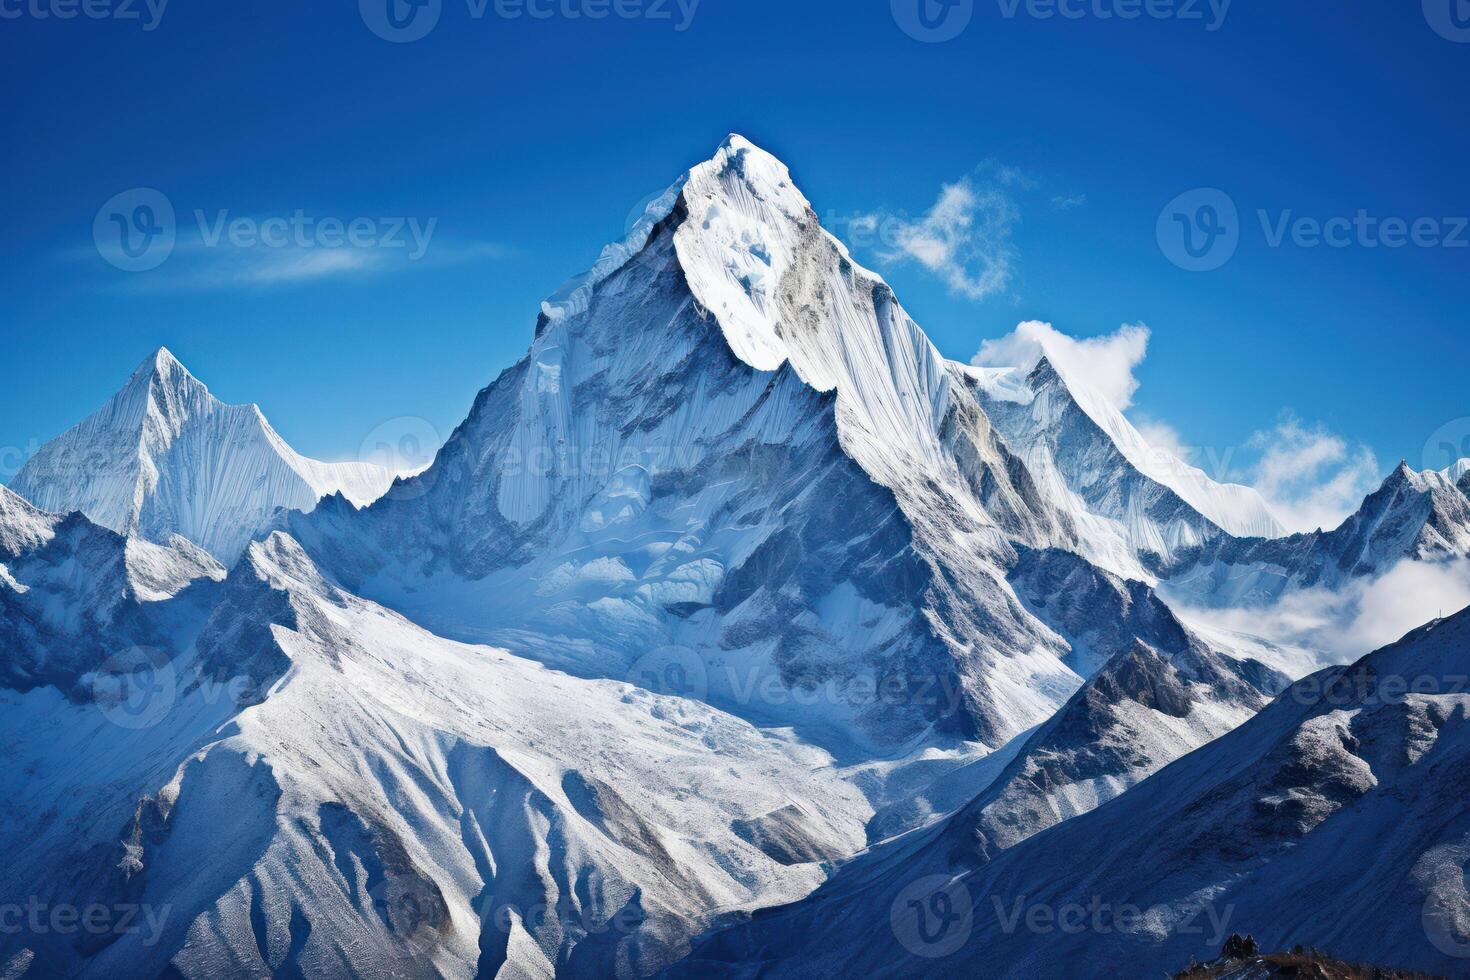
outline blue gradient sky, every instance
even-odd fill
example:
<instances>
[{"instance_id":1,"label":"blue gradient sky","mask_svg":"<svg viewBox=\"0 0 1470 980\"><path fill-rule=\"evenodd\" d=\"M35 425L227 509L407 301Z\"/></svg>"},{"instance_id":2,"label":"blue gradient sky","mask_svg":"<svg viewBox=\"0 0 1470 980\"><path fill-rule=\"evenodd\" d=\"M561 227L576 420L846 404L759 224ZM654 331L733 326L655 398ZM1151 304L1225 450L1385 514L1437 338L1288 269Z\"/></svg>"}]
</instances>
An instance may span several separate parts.
<instances>
[{"instance_id":1,"label":"blue gradient sky","mask_svg":"<svg viewBox=\"0 0 1470 980\"><path fill-rule=\"evenodd\" d=\"M782 157L839 236L858 214L923 215L946 185L969 175L983 191L1008 167L1025 176L1005 191L1016 210L1008 285L980 299L959 295L923 265L859 246L858 258L882 272L945 353L961 359L1030 318L1085 337L1142 321L1153 330L1134 415L1168 421L1187 443L1228 453L1290 412L1372 450L1382 471L1403 456L1421 466L1426 442L1446 425L1466 438L1470 248L1270 247L1255 213L1445 219L1470 214L1470 128L1464 124L1470 48L1432 30L1419 3L1237 2L1216 31L1195 20L1006 17L1009 0L977 0L968 28L947 43L923 43L905 34L888 3L703 0L686 31L672 1L670 19L471 18L465 0L445 0L438 27L418 43L390 44L371 33L355 4L254 0L248 4L171 4L153 31L132 20L0 19L0 98L7 135L0 158L0 284L5 394L0 400L1 467L95 409L154 346L167 345L226 401L257 401L296 449L326 459L350 458L383 421L418 416L447 436L479 390L528 346L539 301L623 232L630 209L737 130ZM438 221L426 257L293 249L199 250L193 210L233 216L404 217ZM137 186L162 190L180 215L179 247L157 271L122 272L93 248L93 219L109 197ZM1219 271L1191 274L1169 263L1155 236L1161 208L1196 187L1223 189L1241 211L1239 253Z\"/></svg>"}]
</instances>

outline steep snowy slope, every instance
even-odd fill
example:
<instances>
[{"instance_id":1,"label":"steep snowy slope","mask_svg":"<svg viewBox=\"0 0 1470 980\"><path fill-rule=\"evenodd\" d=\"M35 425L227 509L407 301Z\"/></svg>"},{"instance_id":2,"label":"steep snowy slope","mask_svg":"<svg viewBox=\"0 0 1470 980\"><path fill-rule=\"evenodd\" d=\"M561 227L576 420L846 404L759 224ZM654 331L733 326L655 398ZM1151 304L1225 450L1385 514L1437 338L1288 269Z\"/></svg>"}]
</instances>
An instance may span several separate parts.
<instances>
[{"instance_id":1,"label":"steep snowy slope","mask_svg":"<svg viewBox=\"0 0 1470 980\"><path fill-rule=\"evenodd\" d=\"M711 938L676 975L795 977L973 975L1001 978L1157 976L1190 960L1213 958L1229 932L1253 933L1265 949L1311 945L1341 956L1463 977L1470 950L1470 811L1465 805L1470 784L1470 617L1470 611L1429 626L1350 667L1334 668L1302 681L1238 729L1170 766L1112 802L1024 841L975 871L938 857L946 840L936 831L930 862L874 861L854 887L758 916L754 923Z\"/></svg>"},{"instance_id":2,"label":"steep snowy slope","mask_svg":"<svg viewBox=\"0 0 1470 980\"><path fill-rule=\"evenodd\" d=\"M50 689L0 694L0 745L6 755L3 841L12 859L0 867L0 895L32 895L44 906L142 907L135 933L0 932L0 963L29 949L37 976L381 976L624 977L648 974L687 951L689 938L717 914L800 898L825 876L817 863L861 847L869 807L823 754L688 700L662 697L621 682L578 680L498 651L443 641L326 581L294 542L280 534L252 545L225 585L226 594L191 650L168 667L172 682L151 727L118 727L94 707L67 705Z\"/></svg>"},{"instance_id":3,"label":"steep snowy slope","mask_svg":"<svg viewBox=\"0 0 1470 980\"><path fill-rule=\"evenodd\" d=\"M949 822L943 860L979 863L1037 832L1107 801L1172 761L1227 732L1252 716L1289 684L1290 678L1230 647L1213 645L1184 626L1167 606L1144 584L1120 579L1065 551L1026 554L1011 575L1022 601L1065 639L1072 651L1066 661L1089 680L1058 713L1023 740L1011 760L975 799L966 802ZM870 838L881 839L884 830L900 831L904 825L888 813L886 822L870 828ZM911 861L919 862L924 848L916 834L907 846Z\"/></svg>"},{"instance_id":4,"label":"steep snowy slope","mask_svg":"<svg viewBox=\"0 0 1470 980\"><path fill-rule=\"evenodd\" d=\"M1169 592L1194 605L1233 606L1269 601L1292 589L1312 587L1337 588L1353 578L1382 574L1404 559L1431 561L1470 555L1470 475L1458 487L1440 472L1415 472L1402 463L1376 492L1366 498L1361 508L1338 528L1267 541L1219 539L1178 557L1167 573Z\"/></svg>"},{"instance_id":5,"label":"steep snowy slope","mask_svg":"<svg viewBox=\"0 0 1470 980\"><path fill-rule=\"evenodd\" d=\"M0 486L0 685L25 689L50 683L78 700L91 698L93 673L111 658L121 658L141 647L170 647L177 630L202 616L213 595L212 585L224 579L224 569L202 550L178 536L165 545L127 539L76 514L65 517L44 513Z\"/></svg>"},{"instance_id":6,"label":"steep snowy slope","mask_svg":"<svg viewBox=\"0 0 1470 980\"><path fill-rule=\"evenodd\" d=\"M1023 458L1039 485L1075 519L1090 558L1121 574L1142 578L1182 551L1222 538L1221 530L1237 537L1275 537L1285 532L1253 489L1213 482L1203 472L1148 444L1139 432L1106 399L1082 383L1065 379L1044 355L1035 365L1019 368L966 368L981 390L982 405L1008 443Z\"/></svg>"},{"instance_id":7,"label":"steep snowy slope","mask_svg":"<svg viewBox=\"0 0 1470 980\"><path fill-rule=\"evenodd\" d=\"M961 368L940 356L878 277L854 264L843 247L826 234L780 162L735 136L652 207L632 236L545 306L529 356L488 387L429 471L361 515L333 503L288 525L311 554L349 587L448 637L499 642L580 675L617 677L674 671L714 704L743 715L887 752L935 735L976 738L993 747L1049 716L1081 684L1058 637L1024 610L1005 577L1016 545L1072 548L1076 529L1040 495L1024 466L993 431Z\"/></svg>"},{"instance_id":8,"label":"steep snowy slope","mask_svg":"<svg viewBox=\"0 0 1470 980\"><path fill-rule=\"evenodd\" d=\"M390 485L394 476L378 466L357 463L325 464L299 456L277 435L256 406L227 406L220 402L165 349L160 349L137 369L124 388L97 413L42 448L18 473L10 488L44 510L60 513L80 512L99 525L162 543L177 532L229 565L277 508L311 510L324 495L340 492L359 506L378 498Z\"/></svg>"}]
</instances>

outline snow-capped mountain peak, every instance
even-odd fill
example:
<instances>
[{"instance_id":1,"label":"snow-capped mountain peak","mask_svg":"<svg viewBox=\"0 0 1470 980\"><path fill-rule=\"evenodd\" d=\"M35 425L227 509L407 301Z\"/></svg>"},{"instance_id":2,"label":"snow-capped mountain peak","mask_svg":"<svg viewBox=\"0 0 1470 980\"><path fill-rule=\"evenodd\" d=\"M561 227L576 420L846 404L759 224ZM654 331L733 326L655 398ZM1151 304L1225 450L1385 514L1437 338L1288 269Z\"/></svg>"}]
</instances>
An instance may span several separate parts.
<instances>
[{"instance_id":1,"label":"snow-capped mountain peak","mask_svg":"<svg viewBox=\"0 0 1470 980\"><path fill-rule=\"evenodd\" d=\"M378 466L361 463L326 464L300 456L277 434L256 405L232 406L219 401L167 348L160 348L143 361L119 392L91 417L45 446L22 468L11 487L43 510L60 513L82 512L95 522L118 532L166 543L175 532L200 545L220 560L230 564L278 508L309 510L326 494L340 492L360 507L379 497L391 484L394 475Z\"/></svg>"},{"instance_id":2,"label":"snow-capped mountain peak","mask_svg":"<svg viewBox=\"0 0 1470 980\"><path fill-rule=\"evenodd\" d=\"M1152 445L1110 400L1083 379L1066 374L1043 350L1034 363L1010 368L971 368L993 399L1029 405L1040 393L1049 392L1064 402L1072 401L1107 437L1129 465L1153 482L1167 488L1216 526L1237 537L1279 537L1287 533L1258 492L1246 486L1216 481L1166 448Z\"/></svg>"}]
</instances>

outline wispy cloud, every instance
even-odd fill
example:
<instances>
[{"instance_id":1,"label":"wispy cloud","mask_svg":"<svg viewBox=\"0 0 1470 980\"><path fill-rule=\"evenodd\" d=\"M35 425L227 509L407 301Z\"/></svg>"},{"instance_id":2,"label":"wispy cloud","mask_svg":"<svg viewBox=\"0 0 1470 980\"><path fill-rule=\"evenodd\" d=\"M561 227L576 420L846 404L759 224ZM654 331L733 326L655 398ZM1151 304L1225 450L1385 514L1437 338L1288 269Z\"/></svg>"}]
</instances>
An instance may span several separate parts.
<instances>
[{"instance_id":1,"label":"wispy cloud","mask_svg":"<svg viewBox=\"0 0 1470 980\"><path fill-rule=\"evenodd\" d=\"M1050 203L1053 210L1060 211L1069 211L1084 206L1087 202L1087 195L1061 195L1053 196Z\"/></svg>"},{"instance_id":2,"label":"wispy cloud","mask_svg":"<svg viewBox=\"0 0 1470 980\"><path fill-rule=\"evenodd\" d=\"M1380 485L1382 477L1376 458L1368 447L1353 443L1319 425L1308 425L1288 413L1274 428L1256 433L1247 446L1260 454L1249 477L1282 523L1293 532L1336 528L1361 505L1363 499Z\"/></svg>"},{"instance_id":3,"label":"wispy cloud","mask_svg":"<svg viewBox=\"0 0 1470 980\"><path fill-rule=\"evenodd\" d=\"M1045 323L1030 320L1003 337L985 340L971 362L979 366L1032 368L1044 354L1072 386L1084 385L1130 416L1132 422L1152 448L1204 469L1214 480L1254 486L1283 526L1292 532L1336 528L1381 484L1382 472L1369 447L1287 413L1271 428L1254 433L1242 446L1191 446L1168 421L1131 411L1139 385L1137 370L1147 356L1152 334L1146 324L1126 324L1113 333L1091 338L1074 338Z\"/></svg>"},{"instance_id":4,"label":"wispy cloud","mask_svg":"<svg viewBox=\"0 0 1470 980\"><path fill-rule=\"evenodd\" d=\"M1058 331L1050 324L1037 321L1020 323L1013 332L1000 338L985 340L971 362L980 366L1033 368L1044 354L1070 383L1086 384L1121 411L1130 407L1140 384L1134 372L1146 357L1151 333L1145 324L1124 324L1116 332L1098 337L1077 339Z\"/></svg>"},{"instance_id":5,"label":"wispy cloud","mask_svg":"<svg viewBox=\"0 0 1470 980\"><path fill-rule=\"evenodd\" d=\"M1284 647L1312 650L1324 655L1327 662L1348 662L1396 641L1412 630L1440 616L1450 615L1470 606L1470 561L1459 559L1441 563L1405 560L1377 578L1357 580L1337 592L1319 588L1291 592L1266 607L1220 610L1186 608L1182 610L1189 620L1262 637Z\"/></svg>"},{"instance_id":6,"label":"wispy cloud","mask_svg":"<svg viewBox=\"0 0 1470 980\"><path fill-rule=\"evenodd\" d=\"M1014 193L1033 185L1016 169L990 163L942 188L934 205L919 218L874 214L859 219L859 225L871 228L883 225L888 231L890 249L881 256L886 262L914 261L942 279L953 294L978 302L1002 293L1012 284L1020 254L1013 240L1014 227L1021 221L1021 210Z\"/></svg>"},{"instance_id":7,"label":"wispy cloud","mask_svg":"<svg viewBox=\"0 0 1470 980\"><path fill-rule=\"evenodd\" d=\"M509 247L493 242L435 239L436 219L324 219L294 226L282 218L231 218L226 211L214 218L198 213L194 222L181 221L176 238L147 270L109 279L112 287L131 292L220 291L298 286L318 281L368 275L380 276L471 262L494 262L514 253ZM95 263L98 257L121 269L127 269L122 243L99 238L91 248L79 247L61 252L62 261ZM237 224L246 230L237 234Z\"/></svg>"}]
</instances>

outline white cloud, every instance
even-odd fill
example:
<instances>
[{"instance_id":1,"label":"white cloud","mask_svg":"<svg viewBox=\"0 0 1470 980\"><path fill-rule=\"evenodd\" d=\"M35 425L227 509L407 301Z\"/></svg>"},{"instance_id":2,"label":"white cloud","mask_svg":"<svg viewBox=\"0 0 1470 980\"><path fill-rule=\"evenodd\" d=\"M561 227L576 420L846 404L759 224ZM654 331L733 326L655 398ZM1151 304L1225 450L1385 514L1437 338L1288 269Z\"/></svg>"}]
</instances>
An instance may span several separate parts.
<instances>
[{"instance_id":1,"label":"white cloud","mask_svg":"<svg viewBox=\"0 0 1470 980\"><path fill-rule=\"evenodd\" d=\"M1087 385L1121 411L1130 406L1139 384L1134 372L1146 357L1150 334L1149 328L1142 324L1124 325L1112 334L1079 340L1062 333L1046 322L1028 321L1020 324L1010 335L984 341L971 363L981 366L1012 366L1030 370L1044 354L1069 383Z\"/></svg>"},{"instance_id":2,"label":"white cloud","mask_svg":"<svg viewBox=\"0 0 1470 980\"><path fill-rule=\"evenodd\" d=\"M1315 588L1290 593L1265 608L1217 610L1181 609L1187 619L1264 638L1284 647L1308 650L1318 653L1324 663L1347 663L1395 642L1411 631L1440 616L1449 616L1470 606L1470 560L1460 559L1440 563L1405 560L1377 578L1356 581L1337 592Z\"/></svg>"},{"instance_id":3,"label":"white cloud","mask_svg":"<svg viewBox=\"0 0 1470 980\"><path fill-rule=\"evenodd\" d=\"M1373 453L1364 445L1351 445L1344 439L1320 426L1308 426L1289 415L1271 430L1255 433L1247 447L1261 453L1251 473L1251 481L1279 519L1289 530L1302 531L1336 528L1361 505L1363 499L1381 485L1382 476Z\"/></svg>"},{"instance_id":4,"label":"white cloud","mask_svg":"<svg viewBox=\"0 0 1470 980\"><path fill-rule=\"evenodd\" d=\"M1087 203L1087 196L1083 194L1081 195L1063 195L1053 196L1051 200L1051 206L1053 210L1062 211L1068 211L1083 206Z\"/></svg>"},{"instance_id":5,"label":"white cloud","mask_svg":"<svg viewBox=\"0 0 1470 980\"><path fill-rule=\"evenodd\" d=\"M952 293L978 302L1006 291L1014 276L1019 254L1011 236L1022 215L1011 191L1029 185L1027 179L1014 169L989 164L951 184L944 185L934 206L916 221L894 216L867 215L858 219L855 227L870 228L885 227L890 249L881 256L886 261L915 261L942 279Z\"/></svg>"}]
</instances>

